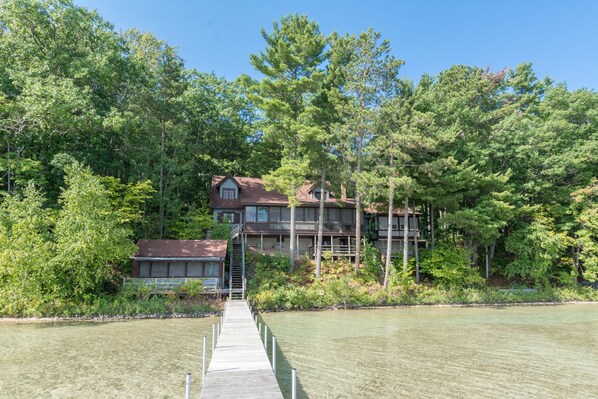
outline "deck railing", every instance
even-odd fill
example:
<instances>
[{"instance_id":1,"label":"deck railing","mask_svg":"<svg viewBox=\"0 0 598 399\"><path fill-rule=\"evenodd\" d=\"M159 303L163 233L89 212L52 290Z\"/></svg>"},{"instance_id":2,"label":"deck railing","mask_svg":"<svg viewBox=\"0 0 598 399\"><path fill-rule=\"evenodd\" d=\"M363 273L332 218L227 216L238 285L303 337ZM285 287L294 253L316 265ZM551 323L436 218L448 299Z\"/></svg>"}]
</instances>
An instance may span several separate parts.
<instances>
[{"instance_id":1,"label":"deck railing","mask_svg":"<svg viewBox=\"0 0 598 399\"><path fill-rule=\"evenodd\" d=\"M216 278L209 277L205 278L123 278L123 288L127 286L138 286L143 285L151 287L156 292L160 292L176 290L180 286L189 282L201 281L205 291L211 291L219 289L221 285L221 278Z\"/></svg>"},{"instance_id":2,"label":"deck railing","mask_svg":"<svg viewBox=\"0 0 598 399\"><path fill-rule=\"evenodd\" d=\"M355 245L322 245L322 254L327 252L332 254L332 256L355 256ZM317 254L317 246L310 246L309 249L309 253L315 257Z\"/></svg>"},{"instance_id":3,"label":"deck railing","mask_svg":"<svg viewBox=\"0 0 598 399\"><path fill-rule=\"evenodd\" d=\"M246 222L246 230L249 232L259 232L263 231L274 232L283 234L287 231L290 231L290 221L281 221L279 222ZM356 228L354 224L338 222L324 222L323 228L325 233L354 232ZM317 233L318 229L318 221L296 221L295 224L296 231Z\"/></svg>"}]
</instances>

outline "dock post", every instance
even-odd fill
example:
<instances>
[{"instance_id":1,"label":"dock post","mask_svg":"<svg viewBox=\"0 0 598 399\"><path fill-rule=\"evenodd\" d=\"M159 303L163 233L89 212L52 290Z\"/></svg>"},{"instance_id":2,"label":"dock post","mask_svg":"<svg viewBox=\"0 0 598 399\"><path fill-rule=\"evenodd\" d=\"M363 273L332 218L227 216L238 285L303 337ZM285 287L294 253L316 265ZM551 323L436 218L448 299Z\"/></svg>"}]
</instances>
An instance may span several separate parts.
<instances>
[{"instance_id":1,"label":"dock post","mask_svg":"<svg viewBox=\"0 0 598 399\"><path fill-rule=\"evenodd\" d=\"M257 323L258 317L257 312L254 316L254 320L257 325Z\"/></svg>"},{"instance_id":2,"label":"dock post","mask_svg":"<svg viewBox=\"0 0 598 399\"><path fill-rule=\"evenodd\" d=\"M297 395L296 378L296 369L294 368L292 368L292 399L297 399Z\"/></svg>"},{"instance_id":3,"label":"dock post","mask_svg":"<svg viewBox=\"0 0 598 399\"><path fill-rule=\"evenodd\" d=\"M267 342L268 344L267 337L267 331L268 329L266 324L264 324L264 347L267 354Z\"/></svg>"},{"instance_id":4,"label":"dock post","mask_svg":"<svg viewBox=\"0 0 598 399\"><path fill-rule=\"evenodd\" d=\"M206 358L207 344L207 340L206 336L203 336L203 350L202 369L202 386L204 382L206 374Z\"/></svg>"},{"instance_id":5,"label":"dock post","mask_svg":"<svg viewBox=\"0 0 598 399\"><path fill-rule=\"evenodd\" d=\"M187 373L186 376L186 392L185 397L186 399L190 399L191 391L191 373Z\"/></svg>"},{"instance_id":6,"label":"dock post","mask_svg":"<svg viewBox=\"0 0 598 399\"><path fill-rule=\"evenodd\" d=\"M276 375L276 337L274 336L272 336L272 368L275 375Z\"/></svg>"},{"instance_id":7,"label":"dock post","mask_svg":"<svg viewBox=\"0 0 598 399\"><path fill-rule=\"evenodd\" d=\"M261 334L262 328L262 324L261 321L258 325L258 332L260 336Z\"/></svg>"},{"instance_id":8,"label":"dock post","mask_svg":"<svg viewBox=\"0 0 598 399\"><path fill-rule=\"evenodd\" d=\"M215 343L216 333L215 324L213 324L212 327L212 340L211 345L212 355L215 349Z\"/></svg>"},{"instance_id":9,"label":"dock post","mask_svg":"<svg viewBox=\"0 0 598 399\"><path fill-rule=\"evenodd\" d=\"M218 338L220 334L220 324L221 326L220 321L217 325L216 323L216 334Z\"/></svg>"}]
</instances>

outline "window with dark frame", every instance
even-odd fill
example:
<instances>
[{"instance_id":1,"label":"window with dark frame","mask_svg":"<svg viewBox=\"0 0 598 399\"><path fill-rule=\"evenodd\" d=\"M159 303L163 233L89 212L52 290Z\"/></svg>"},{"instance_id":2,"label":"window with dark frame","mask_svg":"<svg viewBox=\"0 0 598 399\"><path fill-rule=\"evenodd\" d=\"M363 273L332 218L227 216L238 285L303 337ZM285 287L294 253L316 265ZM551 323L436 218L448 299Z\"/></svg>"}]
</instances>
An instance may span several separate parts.
<instances>
[{"instance_id":1,"label":"window with dark frame","mask_svg":"<svg viewBox=\"0 0 598 399\"><path fill-rule=\"evenodd\" d=\"M257 215L257 211L255 206L247 206L245 209L245 221L248 222L256 222Z\"/></svg>"},{"instance_id":2,"label":"window with dark frame","mask_svg":"<svg viewBox=\"0 0 598 399\"><path fill-rule=\"evenodd\" d=\"M230 223L234 223L235 221L235 213L233 212L222 212L222 221L227 221Z\"/></svg>"},{"instance_id":3,"label":"window with dark frame","mask_svg":"<svg viewBox=\"0 0 598 399\"><path fill-rule=\"evenodd\" d=\"M268 208L266 207L258 207L257 210L257 222L268 222Z\"/></svg>"},{"instance_id":4,"label":"window with dark frame","mask_svg":"<svg viewBox=\"0 0 598 399\"><path fill-rule=\"evenodd\" d=\"M233 188L221 188L221 198L224 199L236 199L236 190Z\"/></svg>"}]
</instances>

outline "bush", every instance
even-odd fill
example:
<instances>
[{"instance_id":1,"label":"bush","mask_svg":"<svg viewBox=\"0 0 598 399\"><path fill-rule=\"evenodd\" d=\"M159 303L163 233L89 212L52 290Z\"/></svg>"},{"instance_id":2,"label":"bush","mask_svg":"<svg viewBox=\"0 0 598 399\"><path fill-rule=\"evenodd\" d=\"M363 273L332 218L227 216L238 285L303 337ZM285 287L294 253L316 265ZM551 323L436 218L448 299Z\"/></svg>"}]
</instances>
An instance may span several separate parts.
<instances>
[{"instance_id":1,"label":"bush","mask_svg":"<svg viewBox=\"0 0 598 399\"><path fill-rule=\"evenodd\" d=\"M382 264L380 251L370 243L364 240L362 248L361 261L364 266L359 273L359 279L364 282L371 283L379 282L380 277L384 269Z\"/></svg>"},{"instance_id":2,"label":"bush","mask_svg":"<svg viewBox=\"0 0 598 399\"><path fill-rule=\"evenodd\" d=\"M465 249L455 246L443 245L434 249L426 250L422 250L420 263L422 272L429 274L433 279L434 284L438 286L448 288L473 287L482 285L484 281L477 270L470 267Z\"/></svg>"},{"instance_id":3,"label":"bush","mask_svg":"<svg viewBox=\"0 0 598 399\"><path fill-rule=\"evenodd\" d=\"M185 296L191 299L199 297L203 293L205 288L203 283L204 281L202 278L197 280L189 280L183 284L180 285L177 290L177 294Z\"/></svg>"}]
</instances>

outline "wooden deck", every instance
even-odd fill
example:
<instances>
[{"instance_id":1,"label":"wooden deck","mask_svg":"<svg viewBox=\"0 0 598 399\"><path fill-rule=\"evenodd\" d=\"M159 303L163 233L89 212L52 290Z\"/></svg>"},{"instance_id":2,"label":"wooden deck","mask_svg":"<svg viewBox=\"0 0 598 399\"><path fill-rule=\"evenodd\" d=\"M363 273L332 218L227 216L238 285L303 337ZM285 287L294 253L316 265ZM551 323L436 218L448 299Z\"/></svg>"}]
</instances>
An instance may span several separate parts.
<instances>
[{"instance_id":1,"label":"wooden deck","mask_svg":"<svg viewBox=\"0 0 598 399\"><path fill-rule=\"evenodd\" d=\"M257 399L283 399L282 395L257 328L247 306L247 301L227 301L224 317L223 326L214 351L199 398L204 399L234 398Z\"/></svg>"}]
</instances>

